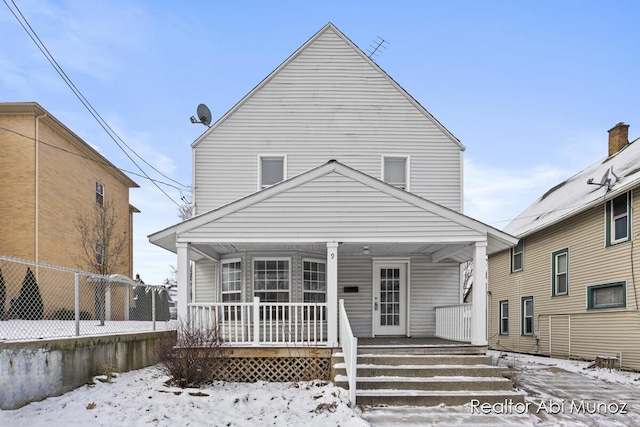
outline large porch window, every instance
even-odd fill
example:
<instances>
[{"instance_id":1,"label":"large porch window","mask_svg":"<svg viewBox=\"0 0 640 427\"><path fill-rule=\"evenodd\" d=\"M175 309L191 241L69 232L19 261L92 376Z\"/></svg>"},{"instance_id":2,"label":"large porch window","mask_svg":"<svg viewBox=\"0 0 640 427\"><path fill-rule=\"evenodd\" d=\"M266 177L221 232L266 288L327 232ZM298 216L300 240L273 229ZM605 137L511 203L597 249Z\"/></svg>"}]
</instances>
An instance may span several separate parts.
<instances>
[{"instance_id":1,"label":"large porch window","mask_svg":"<svg viewBox=\"0 0 640 427\"><path fill-rule=\"evenodd\" d=\"M253 263L253 277L254 295L260 298L261 302L290 302L290 272L290 258L254 258Z\"/></svg>"}]
</instances>

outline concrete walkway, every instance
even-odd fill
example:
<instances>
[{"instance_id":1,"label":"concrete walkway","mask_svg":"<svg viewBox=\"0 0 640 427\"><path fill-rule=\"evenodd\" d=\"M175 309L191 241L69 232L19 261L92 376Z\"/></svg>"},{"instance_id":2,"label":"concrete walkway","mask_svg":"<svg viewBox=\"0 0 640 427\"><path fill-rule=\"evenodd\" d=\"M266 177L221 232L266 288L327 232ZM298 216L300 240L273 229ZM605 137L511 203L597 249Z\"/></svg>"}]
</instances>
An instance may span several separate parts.
<instances>
[{"instance_id":1,"label":"concrete walkway","mask_svg":"<svg viewBox=\"0 0 640 427\"><path fill-rule=\"evenodd\" d=\"M515 383L528 394L525 404L511 405L507 402L502 405L486 406L470 403L463 406L449 407L444 406L432 407L388 407L364 408L362 417L374 426L534 426L564 426L615 427L619 426L632 427L640 426L640 387L612 383L586 375L569 371L553 366L531 363L525 363L514 373Z\"/></svg>"}]
</instances>

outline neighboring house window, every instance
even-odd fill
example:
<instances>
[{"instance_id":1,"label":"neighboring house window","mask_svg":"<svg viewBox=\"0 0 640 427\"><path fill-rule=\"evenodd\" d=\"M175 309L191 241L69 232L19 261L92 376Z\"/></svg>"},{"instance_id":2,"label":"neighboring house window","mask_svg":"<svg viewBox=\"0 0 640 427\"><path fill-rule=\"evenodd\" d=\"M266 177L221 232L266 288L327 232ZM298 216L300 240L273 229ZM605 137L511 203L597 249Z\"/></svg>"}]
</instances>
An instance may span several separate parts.
<instances>
[{"instance_id":1,"label":"neighboring house window","mask_svg":"<svg viewBox=\"0 0 640 427\"><path fill-rule=\"evenodd\" d=\"M568 295L568 288L569 284L568 275L569 261L567 248L560 250L552 253L552 296L557 296Z\"/></svg>"},{"instance_id":2,"label":"neighboring house window","mask_svg":"<svg viewBox=\"0 0 640 427\"><path fill-rule=\"evenodd\" d=\"M222 302L240 302L241 300L242 274L241 261L239 260L226 260L221 262L221 284Z\"/></svg>"},{"instance_id":3,"label":"neighboring house window","mask_svg":"<svg viewBox=\"0 0 640 427\"><path fill-rule=\"evenodd\" d=\"M533 296L521 297L521 335L533 335L534 328L533 307Z\"/></svg>"},{"instance_id":4,"label":"neighboring house window","mask_svg":"<svg viewBox=\"0 0 640 427\"><path fill-rule=\"evenodd\" d=\"M259 297L261 302L289 302L290 292L290 260L281 258L272 258L268 259L264 258L254 258L253 271L253 283L255 296Z\"/></svg>"},{"instance_id":5,"label":"neighboring house window","mask_svg":"<svg viewBox=\"0 0 640 427\"><path fill-rule=\"evenodd\" d=\"M263 189L278 183L286 179L286 156L259 156L259 169L258 174L259 178L258 189Z\"/></svg>"},{"instance_id":6,"label":"neighboring house window","mask_svg":"<svg viewBox=\"0 0 640 427\"><path fill-rule=\"evenodd\" d=\"M103 266L104 258L104 246L100 243L96 243L95 249L96 255L96 264L101 266L102 264Z\"/></svg>"},{"instance_id":7,"label":"neighboring house window","mask_svg":"<svg viewBox=\"0 0 640 427\"><path fill-rule=\"evenodd\" d=\"M401 189L409 191L409 181L408 177L409 166L408 157L385 157L383 159L383 180L392 185Z\"/></svg>"},{"instance_id":8,"label":"neighboring house window","mask_svg":"<svg viewBox=\"0 0 640 427\"><path fill-rule=\"evenodd\" d=\"M96 203L101 206L104 206L104 186L101 182L97 181L96 182Z\"/></svg>"},{"instance_id":9,"label":"neighboring house window","mask_svg":"<svg viewBox=\"0 0 640 427\"><path fill-rule=\"evenodd\" d=\"M630 231L631 219L631 193L626 193L611 200L606 203L606 223L607 245L612 245L630 240L631 235Z\"/></svg>"},{"instance_id":10,"label":"neighboring house window","mask_svg":"<svg viewBox=\"0 0 640 427\"><path fill-rule=\"evenodd\" d=\"M499 302L499 312L500 318L499 335L509 335L509 305L508 300Z\"/></svg>"},{"instance_id":11,"label":"neighboring house window","mask_svg":"<svg viewBox=\"0 0 640 427\"><path fill-rule=\"evenodd\" d=\"M511 248L511 272L517 272L523 270L523 262L524 240L520 239L516 246Z\"/></svg>"},{"instance_id":12,"label":"neighboring house window","mask_svg":"<svg viewBox=\"0 0 640 427\"><path fill-rule=\"evenodd\" d=\"M587 305L588 309L622 308L626 307L626 282L618 282L606 284L590 286L587 287Z\"/></svg>"}]
</instances>

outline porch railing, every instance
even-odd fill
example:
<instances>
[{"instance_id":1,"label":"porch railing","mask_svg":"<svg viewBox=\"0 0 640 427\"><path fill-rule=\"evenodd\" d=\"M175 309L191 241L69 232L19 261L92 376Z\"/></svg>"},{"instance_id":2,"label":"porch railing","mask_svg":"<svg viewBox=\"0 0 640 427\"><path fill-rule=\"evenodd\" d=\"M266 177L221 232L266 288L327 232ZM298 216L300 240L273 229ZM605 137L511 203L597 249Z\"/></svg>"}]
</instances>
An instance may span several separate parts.
<instances>
[{"instance_id":1,"label":"porch railing","mask_svg":"<svg viewBox=\"0 0 640 427\"><path fill-rule=\"evenodd\" d=\"M357 339L353 334L344 305L344 301L342 298L339 302L339 314L340 332L339 339L342 349L345 363L347 378L349 386L349 399L352 404L356 404L356 387L357 365Z\"/></svg>"},{"instance_id":2,"label":"porch railing","mask_svg":"<svg viewBox=\"0 0 640 427\"><path fill-rule=\"evenodd\" d=\"M471 303L464 304L436 307L436 337L445 339L471 342Z\"/></svg>"},{"instance_id":3,"label":"porch railing","mask_svg":"<svg viewBox=\"0 0 640 427\"><path fill-rule=\"evenodd\" d=\"M260 302L259 297L255 297L253 302L199 303L188 304L189 310L189 319L195 327L207 328L218 327L223 340L233 344L258 345L305 345L322 346L327 344L326 303L282 303Z\"/></svg>"}]
</instances>

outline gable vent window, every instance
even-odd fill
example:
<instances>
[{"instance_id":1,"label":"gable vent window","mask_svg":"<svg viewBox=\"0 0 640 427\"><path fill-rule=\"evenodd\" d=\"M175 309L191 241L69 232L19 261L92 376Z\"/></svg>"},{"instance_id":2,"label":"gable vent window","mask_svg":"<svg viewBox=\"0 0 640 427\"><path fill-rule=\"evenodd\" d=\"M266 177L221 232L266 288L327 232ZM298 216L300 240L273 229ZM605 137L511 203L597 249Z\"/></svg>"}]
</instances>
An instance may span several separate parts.
<instances>
[{"instance_id":1,"label":"gable vent window","mask_svg":"<svg viewBox=\"0 0 640 427\"><path fill-rule=\"evenodd\" d=\"M286 156L261 156L259 159L259 189L263 189L278 183L286 179Z\"/></svg>"},{"instance_id":2,"label":"gable vent window","mask_svg":"<svg viewBox=\"0 0 640 427\"><path fill-rule=\"evenodd\" d=\"M409 191L408 168L408 157L383 157L383 180L388 183L398 188Z\"/></svg>"}]
</instances>

